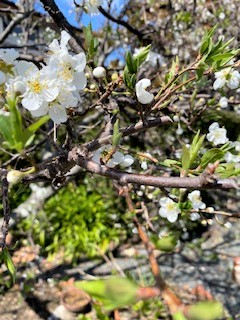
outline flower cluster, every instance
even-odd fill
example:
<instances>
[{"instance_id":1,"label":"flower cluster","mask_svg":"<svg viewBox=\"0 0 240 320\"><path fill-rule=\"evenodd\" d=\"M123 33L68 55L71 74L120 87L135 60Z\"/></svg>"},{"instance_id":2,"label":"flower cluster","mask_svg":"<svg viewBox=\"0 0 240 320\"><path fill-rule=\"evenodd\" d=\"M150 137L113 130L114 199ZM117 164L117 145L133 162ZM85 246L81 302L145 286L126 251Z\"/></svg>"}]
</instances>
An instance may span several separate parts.
<instances>
[{"instance_id":1,"label":"flower cluster","mask_svg":"<svg viewBox=\"0 0 240 320\"><path fill-rule=\"evenodd\" d=\"M86 65L86 57L83 52L73 55L68 52L67 45L71 35L62 30L60 43L55 38L49 46L49 52L46 59L46 65L42 65L41 70L34 63L23 61L15 61L17 55L12 55L11 63L14 64L10 74L6 83L6 90L9 95L14 94L18 94L21 99L22 106L28 110L34 116L41 116L48 114L53 121L57 124L67 121L67 109L71 107L76 107L81 100L78 91L85 88L87 81L84 73L84 69ZM0 59L4 60L2 52L0 52Z\"/></svg>"}]
</instances>

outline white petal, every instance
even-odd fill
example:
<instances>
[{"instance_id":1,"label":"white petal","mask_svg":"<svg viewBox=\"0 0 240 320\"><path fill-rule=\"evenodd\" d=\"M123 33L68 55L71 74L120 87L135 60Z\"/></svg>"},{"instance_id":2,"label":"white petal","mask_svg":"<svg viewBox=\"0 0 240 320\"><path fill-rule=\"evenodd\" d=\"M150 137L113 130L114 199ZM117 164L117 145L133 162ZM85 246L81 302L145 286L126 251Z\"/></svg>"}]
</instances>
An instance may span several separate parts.
<instances>
[{"instance_id":1,"label":"white petal","mask_svg":"<svg viewBox=\"0 0 240 320\"><path fill-rule=\"evenodd\" d=\"M159 204L162 206L165 206L168 202L170 199L166 197L164 197L159 200Z\"/></svg>"},{"instance_id":2,"label":"white petal","mask_svg":"<svg viewBox=\"0 0 240 320\"><path fill-rule=\"evenodd\" d=\"M178 213L174 212L172 213L167 215L167 220L172 223L176 222L176 221L178 217Z\"/></svg>"},{"instance_id":3,"label":"white petal","mask_svg":"<svg viewBox=\"0 0 240 320\"><path fill-rule=\"evenodd\" d=\"M29 93L25 94L23 100L22 98L22 103L23 107L29 110L29 111L36 110L43 104L43 99L38 95L31 92L27 92Z\"/></svg>"},{"instance_id":4,"label":"white petal","mask_svg":"<svg viewBox=\"0 0 240 320\"><path fill-rule=\"evenodd\" d=\"M167 216L167 212L165 208L163 207L162 206L159 210L159 215L164 218L168 217Z\"/></svg>"},{"instance_id":5,"label":"white petal","mask_svg":"<svg viewBox=\"0 0 240 320\"><path fill-rule=\"evenodd\" d=\"M130 155L125 155L123 162L121 162L121 166L125 168L131 166L134 162L134 158Z\"/></svg>"},{"instance_id":6,"label":"white petal","mask_svg":"<svg viewBox=\"0 0 240 320\"><path fill-rule=\"evenodd\" d=\"M59 88L55 86L56 87L49 87L49 88L44 90L42 93L44 100L48 102L51 102L55 100L59 93Z\"/></svg>"},{"instance_id":7,"label":"white petal","mask_svg":"<svg viewBox=\"0 0 240 320\"><path fill-rule=\"evenodd\" d=\"M143 104L147 104L151 102L154 98L154 95L146 91L145 89L151 85L151 83L150 79L144 78L136 83L136 93L138 101Z\"/></svg>"},{"instance_id":8,"label":"white petal","mask_svg":"<svg viewBox=\"0 0 240 320\"><path fill-rule=\"evenodd\" d=\"M235 76L232 76L227 83L227 86L231 89L237 89L239 85L239 78Z\"/></svg>"},{"instance_id":9,"label":"white petal","mask_svg":"<svg viewBox=\"0 0 240 320\"><path fill-rule=\"evenodd\" d=\"M86 57L84 53L82 52L78 54L73 57L75 68L76 71L79 72L83 72L84 69L86 65Z\"/></svg>"},{"instance_id":10,"label":"white petal","mask_svg":"<svg viewBox=\"0 0 240 320\"><path fill-rule=\"evenodd\" d=\"M40 107L36 110L34 110L30 111L32 115L32 116L37 117L39 117L47 114L48 112L48 105L45 101L45 103L43 103L41 107Z\"/></svg>"},{"instance_id":11,"label":"white petal","mask_svg":"<svg viewBox=\"0 0 240 320\"><path fill-rule=\"evenodd\" d=\"M118 161L118 164L122 163L124 160L124 154L118 151L117 151L113 154L113 158L117 163Z\"/></svg>"},{"instance_id":12,"label":"white petal","mask_svg":"<svg viewBox=\"0 0 240 320\"><path fill-rule=\"evenodd\" d=\"M64 29L61 33L61 38L60 43L61 49L64 49L66 46L71 37Z\"/></svg>"},{"instance_id":13,"label":"white petal","mask_svg":"<svg viewBox=\"0 0 240 320\"><path fill-rule=\"evenodd\" d=\"M37 67L34 63L26 61L16 61L15 64L16 73L21 76L26 76L30 70L35 72L37 73L39 71Z\"/></svg>"},{"instance_id":14,"label":"white petal","mask_svg":"<svg viewBox=\"0 0 240 320\"><path fill-rule=\"evenodd\" d=\"M216 90L223 87L225 85L226 81L226 79L224 78L217 78L214 83L213 85L213 89Z\"/></svg>"},{"instance_id":15,"label":"white petal","mask_svg":"<svg viewBox=\"0 0 240 320\"><path fill-rule=\"evenodd\" d=\"M219 129L219 124L216 122L212 123L209 127L209 132L212 132L213 130L213 132L218 129Z\"/></svg>"},{"instance_id":16,"label":"white petal","mask_svg":"<svg viewBox=\"0 0 240 320\"><path fill-rule=\"evenodd\" d=\"M86 87L87 83L87 79L84 73L83 72L77 73L79 72L75 72L74 75L73 82L77 90L82 90Z\"/></svg>"},{"instance_id":17,"label":"white petal","mask_svg":"<svg viewBox=\"0 0 240 320\"><path fill-rule=\"evenodd\" d=\"M50 107L49 111L49 115L52 120L57 124L59 124L67 121L68 117L65 108L58 104L54 104Z\"/></svg>"}]
</instances>

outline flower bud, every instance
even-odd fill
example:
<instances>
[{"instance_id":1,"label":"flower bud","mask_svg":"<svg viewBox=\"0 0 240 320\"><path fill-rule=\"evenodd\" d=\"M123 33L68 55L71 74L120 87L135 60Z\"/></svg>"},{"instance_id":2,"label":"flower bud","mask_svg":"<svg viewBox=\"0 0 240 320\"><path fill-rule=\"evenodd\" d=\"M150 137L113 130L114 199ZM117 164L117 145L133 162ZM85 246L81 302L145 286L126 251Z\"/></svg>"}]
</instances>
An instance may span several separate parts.
<instances>
[{"instance_id":1,"label":"flower bud","mask_svg":"<svg viewBox=\"0 0 240 320\"><path fill-rule=\"evenodd\" d=\"M117 80L119 76L118 77L118 73L114 72L116 73L113 73L111 77L112 81L116 81Z\"/></svg>"},{"instance_id":2,"label":"flower bud","mask_svg":"<svg viewBox=\"0 0 240 320\"><path fill-rule=\"evenodd\" d=\"M23 172L18 170L10 170L7 175L7 180L10 185L11 186L18 183L27 175L35 172L35 168L33 167L28 170Z\"/></svg>"},{"instance_id":3,"label":"flower bud","mask_svg":"<svg viewBox=\"0 0 240 320\"><path fill-rule=\"evenodd\" d=\"M102 78L106 77L106 70L105 68L100 66L101 67L96 67L93 71L93 76L97 78Z\"/></svg>"},{"instance_id":4,"label":"flower bud","mask_svg":"<svg viewBox=\"0 0 240 320\"><path fill-rule=\"evenodd\" d=\"M7 180L10 185L13 185L19 183L24 176L24 173L18 170L10 170L7 175Z\"/></svg>"},{"instance_id":5,"label":"flower bud","mask_svg":"<svg viewBox=\"0 0 240 320\"><path fill-rule=\"evenodd\" d=\"M13 91L16 93L22 94L26 91L26 87L24 83L21 81L16 81L13 85Z\"/></svg>"}]
</instances>

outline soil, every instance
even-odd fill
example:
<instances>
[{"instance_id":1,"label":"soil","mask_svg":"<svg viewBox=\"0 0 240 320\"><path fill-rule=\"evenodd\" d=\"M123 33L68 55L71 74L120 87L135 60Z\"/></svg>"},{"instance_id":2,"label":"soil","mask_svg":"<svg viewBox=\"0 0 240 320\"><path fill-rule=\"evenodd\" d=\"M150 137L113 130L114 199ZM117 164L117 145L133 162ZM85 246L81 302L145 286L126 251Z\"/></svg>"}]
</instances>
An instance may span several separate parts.
<instances>
[{"instance_id":1,"label":"soil","mask_svg":"<svg viewBox=\"0 0 240 320\"><path fill-rule=\"evenodd\" d=\"M51 262L44 260L39 254L37 248L23 247L16 251L14 255L14 262L17 266L17 282L11 289L7 289L2 286L3 293L0 297L0 320L38 320L42 319L51 320L57 319L74 320L80 315L69 311L61 304L61 298L62 292L72 285L74 280L87 279L95 277L104 277L112 274L113 270L121 270L136 275L141 279L152 278L146 257L146 253L141 243L128 248L122 247L115 256L108 261L100 260L82 260L75 266L68 264L61 263L59 258ZM240 319L240 284L236 275L240 272L240 268L234 267L234 261L240 257L240 225L237 219L228 222L227 227L221 226L215 222L201 238L180 244L174 253L169 254L157 252L159 265L167 281L181 298L187 303L203 299L217 299L222 303L225 309L225 319ZM121 319L138 319L125 312L120 312ZM1 274L2 282L6 277L6 270L2 267ZM90 319L97 319L93 311L87 314Z\"/></svg>"}]
</instances>

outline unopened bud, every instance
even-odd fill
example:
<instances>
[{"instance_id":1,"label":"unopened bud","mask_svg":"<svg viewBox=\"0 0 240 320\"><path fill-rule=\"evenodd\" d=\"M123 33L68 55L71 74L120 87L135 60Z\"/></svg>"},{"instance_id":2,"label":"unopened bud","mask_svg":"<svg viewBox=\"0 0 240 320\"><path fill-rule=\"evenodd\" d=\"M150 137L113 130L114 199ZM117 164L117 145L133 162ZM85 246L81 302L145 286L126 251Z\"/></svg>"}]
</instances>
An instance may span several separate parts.
<instances>
[{"instance_id":1,"label":"unopened bud","mask_svg":"<svg viewBox=\"0 0 240 320\"><path fill-rule=\"evenodd\" d=\"M115 73L117 72L113 73L111 77L112 81L116 81L118 78L119 77L117 73Z\"/></svg>"},{"instance_id":2,"label":"unopened bud","mask_svg":"<svg viewBox=\"0 0 240 320\"><path fill-rule=\"evenodd\" d=\"M16 81L13 85L13 90L15 93L19 93L22 94L26 91L26 87L24 83L21 81Z\"/></svg>"},{"instance_id":3,"label":"unopened bud","mask_svg":"<svg viewBox=\"0 0 240 320\"><path fill-rule=\"evenodd\" d=\"M23 172L18 170L10 170L7 175L7 180L10 185L13 185L19 183L24 177L25 176L27 175L35 172L35 168L33 167L27 171Z\"/></svg>"},{"instance_id":4,"label":"unopened bud","mask_svg":"<svg viewBox=\"0 0 240 320\"><path fill-rule=\"evenodd\" d=\"M89 88L91 89L89 90L95 90L96 89L96 85L95 84L91 84Z\"/></svg>"},{"instance_id":5,"label":"unopened bud","mask_svg":"<svg viewBox=\"0 0 240 320\"><path fill-rule=\"evenodd\" d=\"M96 67L93 71L93 76L97 78L102 78L106 77L106 70L105 68L100 66L101 67Z\"/></svg>"}]
</instances>

